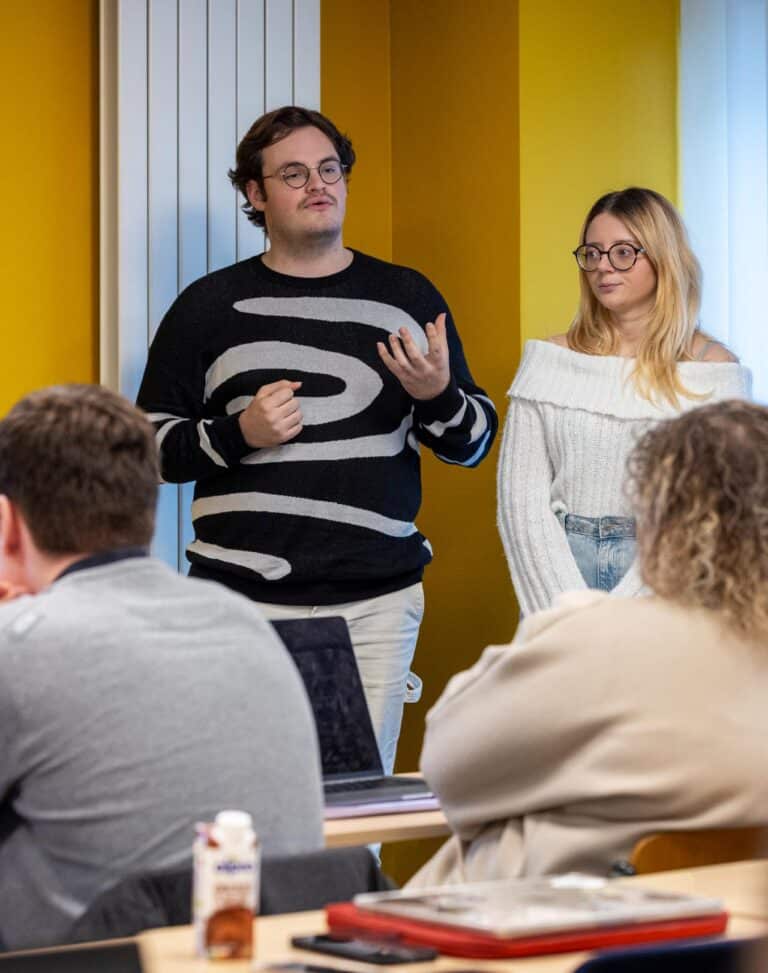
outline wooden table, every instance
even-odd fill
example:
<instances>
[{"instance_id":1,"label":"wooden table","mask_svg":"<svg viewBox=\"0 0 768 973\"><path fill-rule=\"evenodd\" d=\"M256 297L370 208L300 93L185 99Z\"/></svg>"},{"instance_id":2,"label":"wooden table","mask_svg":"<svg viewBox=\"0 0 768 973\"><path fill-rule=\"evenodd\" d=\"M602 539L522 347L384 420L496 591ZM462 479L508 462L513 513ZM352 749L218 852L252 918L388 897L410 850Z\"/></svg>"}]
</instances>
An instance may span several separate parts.
<instances>
[{"instance_id":1,"label":"wooden table","mask_svg":"<svg viewBox=\"0 0 768 973\"><path fill-rule=\"evenodd\" d=\"M723 899L731 914L728 930L729 938L768 935L768 861L735 863L663 873L622 880L677 892L709 895ZM292 949L289 942L292 935L317 933L325 930L324 913L306 912L256 919L257 961L262 962L283 962L292 960L369 973L374 967ZM194 958L192 927L176 927L145 932L137 936L146 973L183 973L226 969L226 973L244 973L250 969L249 961L232 961L222 964ZM398 973L449 973L454 970L502 970L523 973L569 973L585 960L587 953L570 953L521 959L489 961L445 957L431 963L408 964L397 967Z\"/></svg>"},{"instance_id":2,"label":"wooden table","mask_svg":"<svg viewBox=\"0 0 768 973\"><path fill-rule=\"evenodd\" d=\"M722 899L731 915L768 922L768 859L655 873L621 880L649 886L660 890L680 892L695 895L707 895Z\"/></svg>"},{"instance_id":3,"label":"wooden table","mask_svg":"<svg viewBox=\"0 0 768 973\"><path fill-rule=\"evenodd\" d=\"M428 810L363 816L359 817L330 819L324 822L325 843L327 847L337 847L381 842L384 843L448 835L450 830L442 810Z\"/></svg>"}]
</instances>

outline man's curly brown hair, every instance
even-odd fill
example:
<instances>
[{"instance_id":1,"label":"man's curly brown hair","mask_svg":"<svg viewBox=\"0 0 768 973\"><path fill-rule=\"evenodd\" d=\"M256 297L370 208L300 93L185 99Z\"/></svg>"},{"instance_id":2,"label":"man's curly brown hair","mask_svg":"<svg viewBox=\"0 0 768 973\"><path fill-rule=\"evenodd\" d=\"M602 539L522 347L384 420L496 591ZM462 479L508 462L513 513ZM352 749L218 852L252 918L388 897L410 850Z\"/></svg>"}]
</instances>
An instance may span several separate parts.
<instances>
[{"instance_id":1,"label":"man's curly brown hair","mask_svg":"<svg viewBox=\"0 0 768 973\"><path fill-rule=\"evenodd\" d=\"M728 400L690 410L651 429L641 438L629 459L629 490L638 520L638 551L643 579L656 594L685 606L706 608L718 613L729 628L752 640L768 638L768 409L745 401Z\"/></svg>"}]
</instances>

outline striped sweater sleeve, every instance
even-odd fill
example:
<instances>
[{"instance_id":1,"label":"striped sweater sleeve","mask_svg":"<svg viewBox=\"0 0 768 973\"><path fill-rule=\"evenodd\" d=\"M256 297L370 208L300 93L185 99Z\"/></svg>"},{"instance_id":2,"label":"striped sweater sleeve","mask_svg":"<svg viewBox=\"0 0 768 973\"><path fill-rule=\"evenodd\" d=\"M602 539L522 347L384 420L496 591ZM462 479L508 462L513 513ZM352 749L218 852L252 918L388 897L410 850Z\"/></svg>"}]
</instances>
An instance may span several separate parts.
<instances>
[{"instance_id":1,"label":"striped sweater sleeve","mask_svg":"<svg viewBox=\"0 0 768 973\"><path fill-rule=\"evenodd\" d=\"M543 423L537 403L512 397L506 421L498 469L498 525L521 612L525 615L548 608L556 595L564 591L585 589L586 585L572 554L565 533L550 506L553 469L546 447Z\"/></svg>"},{"instance_id":2,"label":"striped sweater sleeve","mask_svg":"<svg viewBox=\"0 0 768 973\"><path fill-rule=\"evenodd\" d=\"M193 319L185 311L185 294L172 305L159 327L151 346L137 401L155 427L162 476L165 481L177 483L203 479L238 464L242 457L253 451L243 437L239 424L239 413L218 417L203 416L205 377L201 370L196 340L197 328Z\"/></svg>"},{"instance_id":3,"label":"striped sweater sleeve","mask_svg":"<svg viewBox=\"0 0 768 973\"><path fill-rule=\"evenodd\" d=\"M485 457L492 445L498 426L498 421L494 405L488 396L474 383L465 358L461 343L450 315L447 316L447 328L451 373L451 379L446 389L436 398L426 401L414 401L415 432L419 441L432 450L439 459L446 463L474 467Z\"/></svg>"}]
</instances>

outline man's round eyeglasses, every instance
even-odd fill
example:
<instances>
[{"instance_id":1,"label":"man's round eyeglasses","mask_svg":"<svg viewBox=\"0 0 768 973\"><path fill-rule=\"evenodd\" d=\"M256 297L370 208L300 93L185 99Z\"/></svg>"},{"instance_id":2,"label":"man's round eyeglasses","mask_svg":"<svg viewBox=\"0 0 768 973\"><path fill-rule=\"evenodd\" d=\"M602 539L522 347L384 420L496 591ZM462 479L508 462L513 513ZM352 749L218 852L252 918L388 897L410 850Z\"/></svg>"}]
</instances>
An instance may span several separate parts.
<instances>
[{"instance_id":1,"label":"man's round eyeglasses","mask_svg":"<svg viewBox=\"0 0 768 973\"><path fill-rule=\"evenodd\" d=\"M322 182L329 185L337 183L341 179L348 167L337 160L331 159L322 162L317 166L309 166L299 163L292 163L272 174L264 176L263 179L280 177L287 186L294 189L301 189L308 183L311 171L316 170Z\"/></svg>"},{"instance_id":2,"label":"man's round eyeglasses","mask_svg":"<svg viewBox=\"0 0 768 973\"><path fill-rule=\"evenodd\" d=\"M616 271L628 271L634 266L639 255L646 252L644 248L635 246L624 242L615 244L607 250L603 250L593 245L582 245L572 252L580 268L588 273L594 272L598 269L602 256L607 255L609 263Z\"/></svg>"}]
</instances>

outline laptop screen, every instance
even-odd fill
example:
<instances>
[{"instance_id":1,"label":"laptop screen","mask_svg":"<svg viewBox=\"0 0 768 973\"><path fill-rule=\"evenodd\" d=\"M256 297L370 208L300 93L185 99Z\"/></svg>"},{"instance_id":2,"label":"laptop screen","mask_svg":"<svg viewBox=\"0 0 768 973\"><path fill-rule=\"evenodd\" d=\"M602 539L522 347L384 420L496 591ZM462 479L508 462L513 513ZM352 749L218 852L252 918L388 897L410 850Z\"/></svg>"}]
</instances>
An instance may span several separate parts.
<instances>
[{"instance_id":1,"label":"laptop screen","mask_svg":"<svg viewBox=\"0 0 768 973\"><path fill-rule=\"evenodd\" d=\"M354 652L345 619L339 617L279 620L272 623L291 655L303 679L315 718L321 755L323 776L325 780L353 777L383 776L383 769Z\"/></svg>"}]
</instances>

